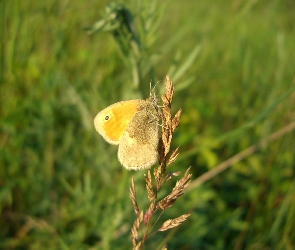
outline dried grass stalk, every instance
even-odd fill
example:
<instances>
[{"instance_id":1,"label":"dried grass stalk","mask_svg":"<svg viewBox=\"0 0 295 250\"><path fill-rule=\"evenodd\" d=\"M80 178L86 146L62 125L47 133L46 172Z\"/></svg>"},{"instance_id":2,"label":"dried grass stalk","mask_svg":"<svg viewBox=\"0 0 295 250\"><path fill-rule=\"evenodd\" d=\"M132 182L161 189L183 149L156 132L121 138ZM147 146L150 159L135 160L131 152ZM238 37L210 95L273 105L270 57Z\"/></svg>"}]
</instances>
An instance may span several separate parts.
<instances>
[{"instance_id":1,"label":"dried grass stalk","mask_svg":"<svg viewBox=\"0 0 295 250\"><path fill-rule=\"evenodd\" d=\"M135 220L132 227L131 232L131 239L134 247L137 246L138 234L138 230L143 219L143 211L141 211L137 218Z\"/></svg>"},{"instance_id":2,"label":"dried grass stalk","mask_svg":"<svg viewBox=\"0 0 295 250\"><path fill-rule=\"evenodd\" d=\"M154 196L154 193L152 187L152 182L151 173L149 169L148 171L148 175L146 175L148 176L144 175L146 183L146 187L148 195L149 200L152 201Z\"/></svg>"},{"instance_id":3,"label":"dried grass stalk","mask_svg":"<svg viewBox=\"0 0 295 250\"><path fill-rule=\"evenodd\" d=\"M136 199L136 192L135 187L134 180L132 177L132 181L130 189L130 197L133 204L134 210L137 216L139 215L139 209Z\"/></svg>"},{"instance_id":4,"label":"dried grass stalk","mask_svg":"<svg viewBox=\"0 0 295 250\"><path fill-rule=\"evenodd\" d=\"M164 231L175 227L179 225L188 218L189 214L185 214L179 217L165 221L159 229L152 232L152 230L165 210L174 204L178 197L182 195L185 187L189 184L191 176L189 173L190 168L187 169L184 175L180 180L176 182L175 186L167 196L160 200L158 200L158 193L166 182L175 177L180 175L180 171L171 172L165 175L167 167L177 159L179 147L175 149L171 154L170 149L174 131L180 125L181 112L181 108L172 119L171 109L174 91L174 88L170 80L169 76L166 77L165 86L166 90L165 94L161 97L163 105L161 106L162 114L162 135L159 144L159 166L154 169L153 173L154 181L150 170L148 170L147 175L144 175L147 194L150 203L148 208L144 214L139 210L136 198L136 194L134 182L133 178L130 190L130 195L137 218L133 224L131 232L131 237L133 245L133 249L142 249L144 245L145 240L150 237L155 233L159 231ZM151 222L153 216L158 210L162 210L152 225ZM140 241L139 240L138 232L141 224L143 228L139 231L143 232ZM154 183L156 187L152 187Z\"/></svg>"},{"instance_id":5,"label":"dried grass stalk","mask_svg":"<svg viewBox=\"0 0 295 250\"><path fill-rule=\"evenodd\" d=\"M183 215L178 217L174 219L172 219L165 221L159 229L158 231L164 231L175 227L178 226L187 219L190 215L191 214L185 214Z\"/></svg>"}]
</instances>

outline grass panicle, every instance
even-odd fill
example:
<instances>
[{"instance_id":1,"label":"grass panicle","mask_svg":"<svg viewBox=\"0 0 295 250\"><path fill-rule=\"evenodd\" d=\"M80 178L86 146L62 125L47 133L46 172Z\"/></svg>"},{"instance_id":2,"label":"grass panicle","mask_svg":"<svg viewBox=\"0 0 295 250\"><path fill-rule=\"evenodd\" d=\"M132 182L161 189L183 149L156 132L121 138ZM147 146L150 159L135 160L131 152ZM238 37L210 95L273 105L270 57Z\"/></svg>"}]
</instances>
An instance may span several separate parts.
<instances>
[{"instance_id":1,"label":"grass panicle","mask_svg":"<svg viewBox=\"0 0 295 250\"><path fill-rule=\"evenodd\" d=\"M136 194L134 180L132 179L130 190L130 197L132 201L135 213L137 217L134 222L131 231L131 237L133 245L133 249L141 249L144 247L145 241L157 232L171 229L180 225L191 215L189 214L185 214L173 219L166 220L159 228L152 231L156 226L156 224L165 210L173 205L177 198L181 196L184 190L190 182L191 176L189 173L190 167L187 170L182 178L176 182L175 186L170 193L166 197L159 199L158 195L164 184L173 177L181 175L179 171L172 173L165 174L167 167L176 160L178 153L178 148L176 149L170 154L171 143L175 129L179 126L181 115L181 108L173 118L171 113L171 109L174 91L174 88L170 80L169 76L166 76L165 84L166 90L165 94L161 97L163 105L161 106L162 112L162 139L159 145L159 166L154 169L153 176L150 169L146 176L144 174L149 206L144 213L143 210L139 211L138 203L136 199ZM153 216L158 210L162 210L156 219L152 223ZM139 236L140 225L143 233L139 240ZM155 188L153 185L155 182Z\"/></svg>"}]
</instances>

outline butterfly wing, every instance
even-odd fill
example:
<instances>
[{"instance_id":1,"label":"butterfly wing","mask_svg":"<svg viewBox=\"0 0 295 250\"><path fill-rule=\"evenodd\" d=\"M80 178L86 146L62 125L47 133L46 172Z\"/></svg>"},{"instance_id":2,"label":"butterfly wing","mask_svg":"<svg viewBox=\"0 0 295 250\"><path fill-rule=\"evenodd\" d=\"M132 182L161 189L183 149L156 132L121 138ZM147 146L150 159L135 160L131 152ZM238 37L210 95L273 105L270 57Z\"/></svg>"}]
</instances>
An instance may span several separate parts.
<instances>
[{"instance_id":1,"label":"butterfly wing","mask_svg":"<svg viewBox=\"0 0 295 250\"><path fill-rule=\"evenodd\" d=\"M94 124L95 128L99 134L101 134L106 141L112 144L119 144L119 142L128 125L137 111L137 106L141 100L130 100L128 101L122 101L109 106L97 114L94 120Z\"/></svg>"},{"instance_id":2,"label":"butterfly wing","mask_svg":"<svg viewBox=\"0 0 295 250\"><path fill-rule=\"evenodd\" d=\"M137 111L128 125L121 139L119 144L118 155L119 160L123 166L129 170L136 170L150 168L158 159L158 148L160 137L159 123L160 117L159 109L157 104L149 100L145 101L141 100Z\"/></svg>"}]
</instances>

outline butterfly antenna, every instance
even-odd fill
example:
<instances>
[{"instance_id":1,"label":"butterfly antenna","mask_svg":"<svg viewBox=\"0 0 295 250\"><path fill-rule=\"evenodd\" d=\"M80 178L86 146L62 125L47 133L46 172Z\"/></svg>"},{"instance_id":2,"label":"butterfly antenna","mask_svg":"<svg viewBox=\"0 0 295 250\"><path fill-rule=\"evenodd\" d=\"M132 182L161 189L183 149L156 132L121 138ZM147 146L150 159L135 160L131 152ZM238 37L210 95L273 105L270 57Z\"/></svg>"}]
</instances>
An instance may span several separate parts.
<instances>
[{"instance_id":1,"label":"butterfly antenna","mask_svg":"<svg viewBox=\"0 0 295 250\"><path fill-rule=\"evenodd\" d=\"M160 80L156 82L156 83L153 87L152 89L152 79L150 82L150 96L151 98L153 92L155 95L155 89L157 85L160 81Z\"/></svg>"},{"instance_id":2,"label":"butterfly antenna","mask_svg":"<svg viewBox=\"0 0 295 250\"><path fill-rule=\"evenodd\" d=\"M152 95L152 91L155 89L153 88L152 90L152 80L150 80L150 98Z\"/></svg>"}]
</instances>

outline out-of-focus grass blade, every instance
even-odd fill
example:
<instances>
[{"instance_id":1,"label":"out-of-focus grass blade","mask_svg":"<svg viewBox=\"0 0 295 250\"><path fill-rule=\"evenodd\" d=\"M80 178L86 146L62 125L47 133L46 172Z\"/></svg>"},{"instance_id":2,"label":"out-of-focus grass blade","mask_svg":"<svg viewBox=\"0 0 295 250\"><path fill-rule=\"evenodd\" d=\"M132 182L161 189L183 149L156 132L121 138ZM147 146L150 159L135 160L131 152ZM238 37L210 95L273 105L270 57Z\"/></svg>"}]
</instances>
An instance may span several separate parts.
<instances>
[{"instance_id":1,"label":"out-of-focus grass blade","mask_svg":"<svg viewBox=\"0 0 295 250\"><path fill-rule=\"evenodd\" d=\"M173 72L169 72L170 74L171 79L173 79L173 81L178 81L178 79L182 77L185 73L192 65L195 61L196 58L199 54L201 50L201 45L197 44L195 47L187 58L183 63L183 64L177 67L175 67L175 71Z\"/></svg>"},{"instance_id":2,"label":"out-of-focus grass blade","mask_svg":"<svg viewBox=\"0 0 295 250\"><path fill-rule=\"evenodd\" d=\"M286 90L285 94L278 98L265 109L250 121L247 122L242 126L234 130L224 134L217 138L216 139L214 143L218 142L219 143L223 142L224 141L229 139L227 138L234 138L234 137L238 138L250 128L254 127L257 123L261 122L264 119L268 117L268 115L272 114L278 105L287 98L290 94L294 92L295 88L294 86L287 91ZM203 148L199 147L196 147L198 148L193 148L187 151L182 153L178 158L178 162L179 161L197 153L198 152Z\"/></svg>"}]
</instances>

